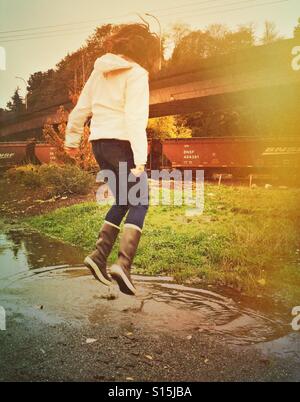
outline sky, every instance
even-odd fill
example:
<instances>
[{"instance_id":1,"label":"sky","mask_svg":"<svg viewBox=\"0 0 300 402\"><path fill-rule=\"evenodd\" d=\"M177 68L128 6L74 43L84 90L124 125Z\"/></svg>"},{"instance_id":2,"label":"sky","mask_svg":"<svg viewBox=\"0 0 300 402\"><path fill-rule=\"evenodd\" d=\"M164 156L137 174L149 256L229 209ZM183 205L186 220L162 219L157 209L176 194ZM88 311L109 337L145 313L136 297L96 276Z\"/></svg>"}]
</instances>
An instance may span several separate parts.
<instances>
[{"instance_id":1,"label":"sky","mask_svg":"<svg viewBox=\"0 0 300 402\"><path fill-rule=\"evenodd\" d=\"M300 15L300 0L166 0L153 0L149 1L141 0L50 0L0 0L0 107L5 107L15 89L19 86L21 95L25 96L25 83L15 77L22 77L26 82L32 73L39 71L45 71L55 66L66 54L71 53L81 47L96 27L106 23L121 23L140 22L137 12L144 16L148 11L159 19L163 32L167 31L172 24L177 22L188 23L191 29L204 29L212 23L220 23L225 24L232 29L236 29L239 24L254 23L258 36L263 30L264 21L268 20L276 23L277 28L284 37L289 38L293 36L293 30ZM153 17L146 17L150 24L153 31L159 32L159 25Z\"/></svg>"}]
</instances>

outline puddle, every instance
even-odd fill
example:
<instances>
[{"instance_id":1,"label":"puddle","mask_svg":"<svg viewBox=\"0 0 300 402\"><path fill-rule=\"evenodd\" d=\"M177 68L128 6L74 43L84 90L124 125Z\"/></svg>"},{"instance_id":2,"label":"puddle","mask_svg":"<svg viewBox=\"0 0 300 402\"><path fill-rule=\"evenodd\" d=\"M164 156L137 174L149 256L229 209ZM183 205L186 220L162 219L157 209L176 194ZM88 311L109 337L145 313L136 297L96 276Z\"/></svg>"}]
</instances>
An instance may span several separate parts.
<instances>
[{"instance_id":1,"label":"puddle","mask_svg":"<svg viewBox=\"0 0 300 402\"><path fill-rule=\"evenodd\" d=\"M75 248L33 232L24 233L21 229L10 230L0 234L0 281L2 285L2 298L10 303L17 299L12 310L17 311L17 303L20 312L26 299L28 303L27 314L31 314L47 320L47 313L50 321L64 319L84 325L88 322L94 324L109 320L116 322L131 319L138 325L156 331L177 331L187 336L202 333L211 333L226 337L226 341L237 345L258 343L275 340L291 332L288 322L289 317L272 305L272 300L263 309L263 301L258 308L257 303L251 304L244 300L233 297L218 289L203 289L175 284L170 277L156 277L134 276L138 291L137 297L132 298L117 293L113 298L107 297L107 289L94 280L87 269L75 265L82 263L84 255ZM47 309L37 312L33 305L46 305Z\"/></svg>"},{"instance_id":2,"label":"puddle","mask_svg":"<svg viewBox=\"0 0 300 402\"><path fill-rule=\"evenodd\" d=\"M213 291L205 289L198 289L173 283L151 283L147 282L144 298L145 302L143 311L151 315L151 320L156 319L156 324L157 328L168 327L172 330L183 330L192 332L197 331L201 333L205 332L229 336L231 342L235 344L250 344L263 342L267 340L279 338L289 332L290 328L282 317L269 316L263 312L254 310L230 298ZM140 277L135 280L146 285Z\"/></svg>"},{"instance_id":3,"label":"puddle","mask_svg":"<svg viewBox=\"0 0 300 402\"><path fill-rule=\"evenodd\" d=\"M72 265L81 263L83 259L83 253L74 247L55 240L42 235L37 232L31 231L25 231L19 228L11 228L6 231L0 233L0 281L7 277L47 266L68 265Z\"/></svg>"}]
</instances>

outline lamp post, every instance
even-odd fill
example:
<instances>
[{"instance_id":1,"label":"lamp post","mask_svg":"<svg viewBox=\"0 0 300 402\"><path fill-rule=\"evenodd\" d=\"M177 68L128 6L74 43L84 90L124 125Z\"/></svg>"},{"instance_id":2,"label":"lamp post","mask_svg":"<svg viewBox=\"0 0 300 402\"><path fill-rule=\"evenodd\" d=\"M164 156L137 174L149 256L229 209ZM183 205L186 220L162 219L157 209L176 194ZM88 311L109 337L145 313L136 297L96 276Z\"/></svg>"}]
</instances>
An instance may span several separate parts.
<instances>
[{"instance_id":1,"label":"lamp post","mask_svg":"<svg viewBox=\"0 0 300 402\"><path fill-rule=\"evenodd\" d=\"M161 70L162 66L162 28L161 24L159 20L156 16L149 13L144 14L153 18L157 21L159 27L159 31L160 47L160 55L159 66L159 70Z\"/></svg>"},{"instance_id":2,"label":"lamp post","mask_svg":"<svg viewBox=\"0 0 300 402\"><path fill-rule=\"evenodd\" d=\"M17 76L15 78L20 80L24 82L25 86L26 93L25 96L25 108L27 112L28 109L28 103L27 88L27 82L24 78Z\"/></svg>"},{"instance_id":3,"label":"lamp post","mask_svg":"<svg viewBox=\"0 0 300 402\"><path fill-rule=\"evenodd\" d=\"M161 24L159 20L156 16L149 13L146 13L144 14L153 18L157 21L159 27L159 31L160 49L160 53L159 66L159 70L161 70L162 66L162 32L162 28ZM141 15L137 13L137 14L144 22L148 24L145 20Z\"/></svg>"}]
</instances>

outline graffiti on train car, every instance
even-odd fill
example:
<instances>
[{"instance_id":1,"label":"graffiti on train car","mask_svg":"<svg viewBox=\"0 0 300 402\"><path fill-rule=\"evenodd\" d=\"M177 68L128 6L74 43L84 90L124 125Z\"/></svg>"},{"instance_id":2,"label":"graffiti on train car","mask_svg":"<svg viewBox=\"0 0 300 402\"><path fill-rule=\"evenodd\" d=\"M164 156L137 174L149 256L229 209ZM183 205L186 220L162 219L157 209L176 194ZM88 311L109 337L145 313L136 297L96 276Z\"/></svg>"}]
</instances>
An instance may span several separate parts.
<instances>
[{"instance_id":1,"label":"graffiti on train car","mask_svg":"<svg viewBox=\"0 0 300 402\"><path fill-rule=\"evenodd\" d=\"M50 163L56 163L56 155L55 148L49 144L45 143L40 143L36 144L33 140L28 142L12 142L0 143L0 167L6 167L18 165L26 163L33 163L37 164Z\"/></svg>"},{"instance_id":2,"label":"graffiti on train car","mask_svg":"<svg viewBox=\"0 0 300 402\"><path fill-rule=\"evenodd\" d=\"M6 159L12 159L15 155L15 153L0 153L0 158L1 160Z\"/></svg>"},{"instance_id":3,"label":"graffiti on train car","mask_svg":"<svg viewBox=\"0 0 300 402\"><path fill-rule=\"evenodd\" d=\"M262 155L266 156L267 155L287 155L300 154L300 147L268 147L263 153Z\"/></svg>"}]
</instances>

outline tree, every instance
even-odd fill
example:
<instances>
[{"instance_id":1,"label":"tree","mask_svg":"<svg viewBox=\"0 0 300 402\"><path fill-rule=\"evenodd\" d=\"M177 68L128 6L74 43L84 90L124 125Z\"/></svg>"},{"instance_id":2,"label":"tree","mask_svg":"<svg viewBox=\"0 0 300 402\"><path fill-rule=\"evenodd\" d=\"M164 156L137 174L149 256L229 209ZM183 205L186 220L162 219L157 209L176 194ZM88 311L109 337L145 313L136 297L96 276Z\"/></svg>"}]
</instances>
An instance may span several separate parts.
<instances>
[{"instance_id":1,"label":"tree","mask_svg":"<svg viewBox=\"0 0 300 402\"><path fill-rule=\"evenodd\" d=\"M172 24L169 29L165 34L164 32L164 41L166 45L167 55L167 59L169 54L170 56L174 50L175 47L179 44L181 40L191 32L190 26L188 24L184 23L177 22L177 23Z\"/></svg>"},{"instance_id":2,"label":"tree","mask_svg":"<svg viewBox=\"0 0 300 402\"><path fill-rule=\"evenodd\" d=\"M17 88L14 93L14 94L11 99L12 100L7 103L7 109L10 111L12 111L18 114L22 112L23 111L25 106L22 99L19 94L20 89L18 86Z\"/></svg>"},{"instance_id":3,"label":"tree","mask_svg":"<svg viewBox=\"0 0 300 402\"><path fill-rule=\"evenodd\" d=\"M78 154L75 159L70 158L66 153L64 149L65 136L66 128L66 123L68 116L67 111L61 106L57 111L57 120L59 123L56 128L51 122L52 121L47 121L43 129L43 138L48 144L52 145L55 149L55 154L57 162L68 163L74 163L82 169L87 170L95 169L97 165L93 156L92 148L89 139L90 132L89 127L85 124L83 135L81 140Z\"/></svg>"},{"instance_id":4,"label":"tree","mask_svg":"<svg viewBox=\"0 0 300 402\"><path fill-rule=\"evenodd\" d=\"M184 121L177 120L176 116L164 116L166 117L154 118L150 119L149 122L147 131L150 138L155 139L178 138L190 138L193 132L186 126Z\"/></svg>"},{"instance_id":5,"label":"tree","mask_svg":"<svg viewBox=\"0 0 300 402\"><path fill-rule=\"evenodd\" d=\"M261 39L261 43L265 45L268 44L275 42L279 40L283 39L283 37L279 35L279 33L274 22L269 21L265 21L264 26L264 30L263 35Z\"/></svg>"},{"instance_id":6,"label":"tree","mask_svg":"<svg viewBox=\"0 0 300 402\"><path fill-rule=\"evenodd\" d=\"M232 52L236 52L243 49L251 47L255 45L255 36L254 27L252 23L244 25L240 25L236 31L229 31L225 32L224 41L223 39L224 46L224 50L220 53L227 54Z\"/></svg>"},{"instance_id":7,"label":"tree","mask_svg":"<svg viewBox=\"0 0 300 402\"><path fill-rule=\"evenodd\" d=\"M56 78L56 72L52 69L47 70L49 71L43 72L37 72L33 74L29 77L27 89L28 93L28 109L31 110L38 109L42 108L51 102L53 103L53 99L56 99L58 93L60 97L63 92L60 87L60 83ZM67 97L67 93L65 93L65 98Z\"/></svg>"},{"instance_id":8,"label":"tree","mask_svg":"<svg viewBox=\"0 0 300 402\"><path fill-rule=\"evenodd\" d=\"M215 56L231 53L254 45L255 41L254 29L252 25L239 26L236 31L230 31L226 26L219 24L215 24L208 27L208 29L204 31L199 30L195 31L192 31L181 39L175 48L168 66L175 72L188 69L200 64L202 60Z\"/></svg>"}]
</instances>

